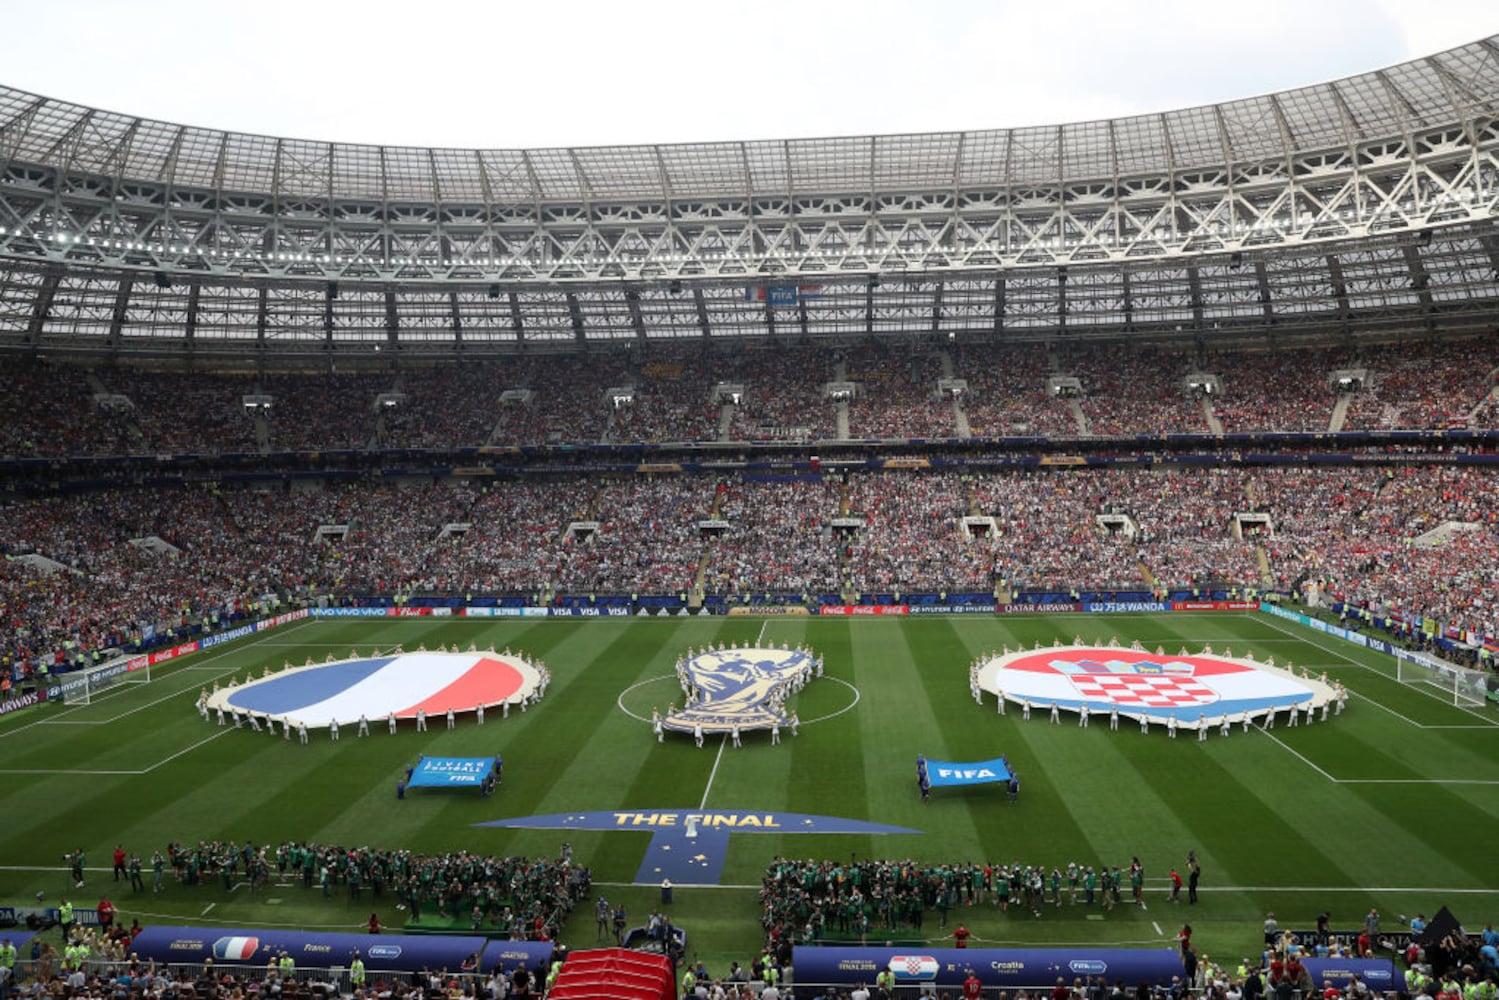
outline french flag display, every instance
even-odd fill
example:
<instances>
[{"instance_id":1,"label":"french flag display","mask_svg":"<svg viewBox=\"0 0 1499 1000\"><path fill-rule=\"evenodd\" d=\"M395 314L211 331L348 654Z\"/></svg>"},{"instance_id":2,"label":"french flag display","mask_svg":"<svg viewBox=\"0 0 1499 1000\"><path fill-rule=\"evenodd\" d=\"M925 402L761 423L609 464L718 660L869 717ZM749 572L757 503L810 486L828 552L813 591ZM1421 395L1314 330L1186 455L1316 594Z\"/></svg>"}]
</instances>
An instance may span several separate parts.
<instances>
[{"instance_id":1,"label":"french flag display","mask_svg":"<svg viewBox=\"0 0 1499 1000\"><path fill-rule=\"evenodd\" d=\"M935 980L940 967L936 957L918 955L895 955L890 958L888 968L898 982L903 981L907 982Z\"/></svg>"},{"instance_id":2,"label":"french flag display","mask_svg":"<svg viewBox=\"0 0 1499 1000\"><path fill-rule=\"evenodd\" d=\"M216 960L225 961L248 961L255 955L259 945L259 939L255 937L230 936L217 939L213 945L213 956Z\"/></svg>"},{"instance_id":3,"label":"french flag display","mask_svg":"<svg viewBox=\"0 0 1499 1000\"><path fill-rule=\"evenodd\" d=\"M519 700L535 689L541 677L535 668L521 658L488 652L455 653L417 652L380 657L352 659L291 669L253 680L222 695L227 710L259 714L313 727L356 723L361 716L376 722L393 713L400 719L409 719L421 712L436 716Z\"/></svg>"}]
</instances>

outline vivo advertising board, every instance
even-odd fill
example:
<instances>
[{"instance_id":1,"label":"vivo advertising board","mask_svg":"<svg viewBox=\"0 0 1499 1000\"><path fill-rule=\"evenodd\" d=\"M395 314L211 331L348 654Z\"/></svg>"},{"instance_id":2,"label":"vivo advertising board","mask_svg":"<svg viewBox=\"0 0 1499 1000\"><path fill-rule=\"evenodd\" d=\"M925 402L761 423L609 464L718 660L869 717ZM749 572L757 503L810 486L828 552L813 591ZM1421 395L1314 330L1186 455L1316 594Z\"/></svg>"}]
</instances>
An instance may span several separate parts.
<instances>
[{"instance_id":1,"label":"vivo advertising board","mask_svg":"<svg viewBox=\"0 0 1499 1000\"><path fill-rule=\"evenodd\" d=\"M1100 976L1133 984L1167 982L1183 973L1182 959L1176 949L1025 948L1009 949L974 949L910 947L795 947L793 961L798 984L851 988L859 984L872 985L879 973L887 969L894 974L896 986L961 986L971 972L986 987L1017 988L1051 986L1060 975L1069 981L1076 977Z\"/></svg>"}]
</instances>

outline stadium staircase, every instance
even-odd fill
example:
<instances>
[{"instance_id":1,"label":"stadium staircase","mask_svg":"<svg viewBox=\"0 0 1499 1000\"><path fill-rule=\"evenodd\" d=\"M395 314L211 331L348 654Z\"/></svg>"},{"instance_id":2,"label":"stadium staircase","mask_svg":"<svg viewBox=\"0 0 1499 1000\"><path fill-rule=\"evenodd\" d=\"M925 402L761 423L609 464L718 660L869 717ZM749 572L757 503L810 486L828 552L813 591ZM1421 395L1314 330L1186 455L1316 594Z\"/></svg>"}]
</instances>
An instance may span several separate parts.
<instances>
[{"instance_id":1,"label":"stadium staircase","mask_svg":"<svg viewBox=\"0 0 1499 1000\"><path fill-rule=\"evenodd\" d=\"M1347 419L1347 414L1355 394L1346 392L1339 394L1331 415L1327 429L1328 433L1338 433L1342 431Z\"/></svg>"},{"instance_id":2,"label":"stadium staircase","mask_svg":"<svg viewBox=\"0 0 1499 1000\"><path fill-rule=\"evenodd\" d=\"M956 433L959 438L966 439L973 437L971 427L965 411L962 406L960 396L954 396L951 403Z\"/></svg>"},{"instance_id":3,"label":"stadium staircase","mask_svg":"<svg viewBox=\"0 0 1499 1000\"><path fill-rule=\"evenodd\" d=\"M1262 541L1256 541L1254 545L1255 558L1260 570L1262 585L1269 590L1274 587L1274 579L1268 554Z\"/></svg>"},{"instance_id":4,"label":"stadium staircase","mask_svg":"<svg viewBox=\"0 0 1499 1000\"><path fill-rule=\"evenodd\" d=\"M851 439L849 413L849 407L847 402L840 402L835 404L835 413L836 427L835 436L837 440L846 441ZM833 381L841 382L847 380L847 366L845 362L839 360L834 367Z\"/></svg>"},{"instance_id":5,"label":"stadium staircase","mask_svg":"<svg viewBox=\"0 0 1499 1000\"><path fill-rule=\"evenodd\" d=\"M1493 406L1499 407L1499 384L1495 384L1491 389L1467 414L1467 423L1470 428L1481 424L1482 414L1486 407ZM1499 369L1489 375L1491 380L1499 376Z\"/></svg>"},{"instance_id":6,"label":"stadium staircase","mask_svg":"<svg viewBox=\"0 0 1499 1000\"><path fill-rule=\"evenodd\" d=\"M258 452L263 455L271 453L271 433L269 417L263 408L259 408L254 411L253 422L256 444ZM257 386L256 393L261 392Z\"/></svg>"},{"instance_id":7,"label":"stadium staircase","mask_svg":"<svg viewBox=\"0 0 1499 1000\"><path fill-rule=\"evenodd\" d=\"M711 543L705 541L703 549L699 557L688 602L689 609L695 611L701 608L705 594L706 574L710 565L712 554ZM709 514L709 520L720 520L722 516L722 502L725 494L715 487Z\"/></svg>"},{"instance_id":8,"label":"stadium staircase","mask_svg":"<svg viewBox=\"0 0 1499 1000\"><path fill-rule=\"evenodd\" d=\"M1484 526L1478 522L1445 521L1437 526L1411 539L1411 546L1429 549L1437 548L1449 542L1458 534L1480 532Z\"/></svg>"},{"instance_id":9,"label":"stadium staircase","mask_svg":"<svg viewBox=\"0 0 1499 1000\"><path fill-rule=\"evenodd\" d=\"M126 448L132 451L148 451L146 436L136 418L134 408L127 411L123 424L128 441ZM86 373L87 381L92 392L98 394L115 395L114 391L107 387L92 369Z\"/></svg>"},{"instance_id":10,"label":"stadium staircase","mask_svg":"<svg viewBox=\"0 0 1499 1000\"><path fill-rule=\"evenodd\" d=\"M1205 421L1211 433L1220 436L1224 434L1224 428L1216 413L1215 409L1210 399L1204 396L1200 401Z\"/></svg>"},{"instance_id":11,"label":"stadium staircase","mask_svg":"<svg viewBox=\"0 0 1499 1000\"><path fill-rule=\"evenodd\" d=\"M1071 413L1079 435L1086 436L1091 434L1090 426L1086 415L1082 408L1080 399L1067 399L1068 408Z\"/></svg>"},{"instance_id":12,"label":"stadium staircase","mask_svg":"<svg viewBox=\"0 0 1499 1000\"><path fill-rule=\"evenodd\" d=\"M1158 583L1157 579L1143 559L1137 559L1137 566L1141 577L1149 589L1153 591L1157 589Z\"/></svg>"},{"instance_id":13,"label":"stadium staircase","mask_svg":"<svg viewBox=\"0 0 1499 1000\"><path fill-rule=\"evenodd\" d=\"M734 404L725 402L721 407L719 416L717 440L721 443L726 443L731 441L732 428L735 409Z\"/></svg>"}]
</instances>

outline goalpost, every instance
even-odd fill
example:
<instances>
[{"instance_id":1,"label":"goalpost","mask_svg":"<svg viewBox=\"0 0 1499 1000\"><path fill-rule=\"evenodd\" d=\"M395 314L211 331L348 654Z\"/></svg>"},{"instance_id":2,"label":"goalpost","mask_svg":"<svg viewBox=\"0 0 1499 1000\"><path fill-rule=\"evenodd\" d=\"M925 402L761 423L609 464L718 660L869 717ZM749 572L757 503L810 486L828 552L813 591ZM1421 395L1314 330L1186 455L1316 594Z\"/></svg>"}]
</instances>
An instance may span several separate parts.
<instances>
[{"instance_id":1,"label":"goalpost","mask_svg":"<svg viewBox=\"0 0 1499 1000\"><path fill-rule=\"evenodd\" d=\"M59 681L62 691L63 704L69 706L87 706L106 690L118 686L149 683L151 679L149 659L142 657L148 661L135 670L128 669L128 665L135 660L122 660L61 675Z\"/></svg>"},{"instance_id":2,"label":"goalpost","mask_svg":"<svg viewBox=\"0 0 1499 1000\"><path fill-rule=\"evenodd\" d=\"M1487 675L1483 672L1433 660L1426 661L1402 658L1396 660L1397 681L1404 684L1433 689L1443 701L1461 707L1478 708L1486 705L1488 693Z\"/></svg>"}]
</instances>

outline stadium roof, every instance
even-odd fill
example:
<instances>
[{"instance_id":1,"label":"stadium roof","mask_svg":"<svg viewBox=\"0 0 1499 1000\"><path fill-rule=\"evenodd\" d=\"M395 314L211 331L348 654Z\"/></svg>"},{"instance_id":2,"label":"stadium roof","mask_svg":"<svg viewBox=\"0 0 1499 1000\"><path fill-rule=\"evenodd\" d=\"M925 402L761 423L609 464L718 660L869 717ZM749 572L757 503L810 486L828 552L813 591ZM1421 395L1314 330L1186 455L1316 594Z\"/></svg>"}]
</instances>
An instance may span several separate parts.
<instances>
[{"instance_id":1,"label":"stadium roof","mask_svg":"<svg viewBox=\"0 0 1499 1000\"><path fill-rule=\"evenodd\" d=\"M0 347L178 351L184 345L344 351L386 342L413 351L543 344L566 348L633 339L761 336L842 337L910 335L1013 339L1262 332L1271 327L1344 335L1481 329L1499 316L1499 35L1425 58L1340 80L1227 103L1111 120L1009 130L655 146L490 150L363 146L249 135L134 118L0 87Z\"/></svg>"},{"instance_id":2,"label":"stadium roof","mask_svg":"<svg viewBox=\"0 0 1499 1000\"><path fill-rule=\"evenodd\" d=\"M1438 54L1344 79L1218 104L1125 118L1016 129L815 139L670 145L491 150L358 145L244 134L149 120L0 87L0 159L48 166L66 173L102 174L190 188L383 201L516 203L703 198L833 192L942 190L1001 185L1009 187L1184 171L1340 149L1499 115L1499 35Z\"/></svg>"}]
</instances>

